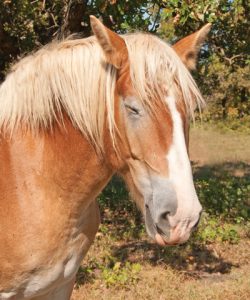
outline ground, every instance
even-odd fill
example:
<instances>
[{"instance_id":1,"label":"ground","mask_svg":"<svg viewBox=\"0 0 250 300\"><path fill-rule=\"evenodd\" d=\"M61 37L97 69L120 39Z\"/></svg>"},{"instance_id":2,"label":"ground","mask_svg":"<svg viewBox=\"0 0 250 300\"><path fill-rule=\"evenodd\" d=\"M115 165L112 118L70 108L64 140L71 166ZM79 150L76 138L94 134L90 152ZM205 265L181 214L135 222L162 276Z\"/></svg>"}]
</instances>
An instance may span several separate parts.
<instances>
[{"instance_id":1,"label":"ground","mask_svg":"<svg viewBox=\"0 0 250 300\"><path fill-rule=\"evenodd\" d=\"M205 210L198 232L184 245L173 247L162 248L154 244L147 236L140 216L119 179L115 178L99 198L103 220L95 241L83 263L79 271L73 294L72 300L91 299L115 300L122 299L156 299L165 300L178 299L182 300L209 299L237 300L250 299L250 244L249 215L250 193L250 141L249 134L230 131L222 131L217 128L197 125L191 129L190 154L194 172L195 182L198 194Z\"/></svg>"}]
</instances>

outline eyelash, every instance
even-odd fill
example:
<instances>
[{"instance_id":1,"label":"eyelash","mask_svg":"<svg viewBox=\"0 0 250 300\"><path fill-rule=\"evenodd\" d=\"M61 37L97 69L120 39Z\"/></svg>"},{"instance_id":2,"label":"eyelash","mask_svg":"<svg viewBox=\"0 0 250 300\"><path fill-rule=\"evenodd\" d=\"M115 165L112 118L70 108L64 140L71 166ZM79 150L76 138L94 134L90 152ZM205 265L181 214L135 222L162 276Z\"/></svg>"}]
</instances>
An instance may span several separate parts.
<instances>
[{"instance_id":1,"label":"eyelash","mask_svg":"<svg viewBox=\"0 0 250 300\"><path fill-rule=\"evenodd\" d=\"M127 105L124 106L132 113L136 115L139 115L139 110L131 106Z\"/></svg>"}]
</instances>

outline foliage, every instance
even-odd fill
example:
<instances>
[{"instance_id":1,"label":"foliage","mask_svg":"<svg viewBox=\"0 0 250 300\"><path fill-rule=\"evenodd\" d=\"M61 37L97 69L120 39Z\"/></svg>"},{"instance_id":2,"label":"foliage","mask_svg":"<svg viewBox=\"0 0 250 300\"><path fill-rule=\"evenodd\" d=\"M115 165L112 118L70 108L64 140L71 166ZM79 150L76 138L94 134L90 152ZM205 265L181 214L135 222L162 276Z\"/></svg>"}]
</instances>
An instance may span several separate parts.
<instances>
[{"instance_id":1,"label":"foliage","mask_svg":"<svg viewBox=\"0 0 250 300\"><path fill-rule=\"evenodd\" d=\"M215 128L222 132L234 132L241 133L250 134L250 115L246 115L240 118L235 116L228 115L226 119L220 119L219 114L216 113L216 108L211 108L210 106L210 110L208 110L204 113L201 115L197 116L196 121L194 125L195 127L212 128L210 127Z\"/></svg>"},{"instance_id":2,"label":"foliage","mask_svg":"<svg viewBox=\"0 0 250 300\"><path fill-rule=\"evenodd\" d=\"M76 288L80 288L79 287L82 283L91 282L92 282L95 276L94 275L94 268L96 268L92 265L87 265L89 266L80 266L80 267L77 274L76 284Z\"/></svg>"},{"instance_id":3,"label":"foliage","mask_svg":"<svg viewBox=\"0 0 250 300\"><path fill-rule=\"evenodd\" d=\"M134 263L126 262L125 265L122 265L121 262L116 262L112 268L104 268L102 271L102 277L107 287L114 285L117 287L130 286L131 284L135 284L138 280L138 275L141 269L141 265L138 263Z\"/></svg>"},{"instance_id":4,"label":"foliage","mask_svg":"<svg viewBox=\"0 0 250 300\"><path fill-rule=\"evenodd\" d=\"M115 238L119 237L125 240L129 240L133 238L140 238L145 231L143 223L141 219L141 215L138 209L133 201L131 201L127 190L122 180L118 177L114 177L112 180L98 198L101 214L105 216L104 219L104 223L99 230L105 235L109 230L109 225L115 225L116 227ZM111 217L112 214L115 218Z\"/></svg>"},{"instance_id":5,"label":"foliage","mask_svg":"<svg viewBox=\"0 0 250 300\"><path fill-rule=\"evenodd\" d=\"M22 55L45 43L49 42L58 28L58 22L63 18L63 9L66 1L55 0L57 1L38 1L16 0L1 0L0 7L0 70L2 71L0 74L0 80L4 75L3 70L8 67L9 63L18 56Z\"/></svg>"},{"instance_id":6,"label":"foliage","mask_svg":"<svg viewBox=\"0 0 250 300\"><path fill-rule=\"evenodd\" d=\"M138 29L147 30L150 23L149 19L144 16L147 11L147 6L149 1L143 0L137 1L95 0L91 1L77 0L57 0L53 1L49 0L46 1L42 0L29 1L25 0L0 0L0 52L1 56L0 61L0 80L4 78L4 71L15 58L49 42L53 38L60 38L76 32L81 32L83 36L88 36L91 34L90 29L89 15L94 15L98 17L102 17L104 23L109 27L118 32L124 32Z\"/></svg>"},{"instance_id":7,"label":"foliage","mask_svg":"<svg viewBox=\"0 0 250 300\"><path fill-rule=\"evenodd\" d=\"M226 241L232 244L235 244L239 242L240 238L239 229L237 225L223 222L220 217L213 217L203 214L202 220L197 233L196 233L194 237L194 241L197 243L207 244L217 242L224 242Z\"/></svg>"},{"instance_id":8,"label":"foliage","mask_svg":"<svg viewBox=\"0 0 250 300\"><path fill-rule=\"evenodd\" d=\"M206 212L214 216L219 216L227 220L234 220L235 222L239 222L250 219L250 202L250 178L238 178L230 176L226 174L220 178L216 177L212 177L203 179L196 179L196 187L199 198L201 202L205 208Z\"/></svg>"},{"instance_id":9,"label":"foliage","mask_svg":"<svg viewBox=\"0 0 250 300\"><path fill-rule=\"evenodd\" d=\"M233 119L242 117L250 113L249 89L250 59L250 52L248 38L250 33L248 20L249 10L249 2L242 0L229 1L225 0L219 1L207 0L205 1L163 1L163 7L160 11L160 17L159 21L161 25L157 31L163 37L169 36L173 41L179 37L193 32L207 22L211 22L213 25L208 45L204 46L198 70L199 76L196 76L203 93L206 97L209 104L210 118L215 119L219 119L229 117Z\"/></svg>"},{"instance_id":10,"label":"foliage","mask_svg":"<svg viewBox=\"0 0 250 300\"><path fill-rule=\"evenodd\" d=\"M108 251L107 254L104 250L104 255L103 259L99 259L99 261L96 259L89 260L87 266L81 266L78 272L77 277L77 287L79 287L82 283L91 282L97 277L96 274L98 275L107 287L114 286L117 288L122 287L130 286L138 281L139 277L139 274L141 270L141 265L138 263L125 262L125 263L121 262L117 257L113 257Z\"/></svg>"}]
</instances>

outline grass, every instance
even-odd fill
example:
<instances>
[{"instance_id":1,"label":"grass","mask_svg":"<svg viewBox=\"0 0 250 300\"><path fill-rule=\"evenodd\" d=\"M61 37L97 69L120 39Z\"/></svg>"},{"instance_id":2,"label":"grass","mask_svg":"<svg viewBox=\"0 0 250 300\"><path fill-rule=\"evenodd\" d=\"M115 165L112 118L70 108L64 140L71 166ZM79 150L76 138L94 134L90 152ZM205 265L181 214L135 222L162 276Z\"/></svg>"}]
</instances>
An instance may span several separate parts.
<instances>
[{"instance_id":1,"label":"grass","mask_svg":"<svg viewBox=\"0 0 250 300\"><path fill-rule=\"evenodd\" d=\"M115 177L99 198L102 217L102 224L96 238L79 271L72 299L77 300L86 299L169 299L195 299L215 299L240 300L249 299L250 291L250 229L249 216L250 194L250 140L248 135L243 133L237 134L229 132L223 132L213 127L199 127L191 129L191 158L193 166L196 189L205 210L199 229L185 245L163 248L156 245L148 238L140 215L133 202L129 201L129 196L121 180Z\"/></svg>"},{"instance_id":2,"label":"grass","mask_svg":"<svg viewBox=\"0 0 250 300\"><path fill-rule=\"evenodd\" d=\"M227 162L240 164L241 162L250 165L250 140L248 132L243 132L231 131L227 129L223 130L213 125L209 126L205 122L204 127L197 123L191 130L192 133L190 137L190 152L191 160L195 162L196 165L206 167L211 167L216 164L223 164ZM236 167L234 171L233 169L230 171L237 172L241 172L241 168Z\"/></svg>"}]
</instances>

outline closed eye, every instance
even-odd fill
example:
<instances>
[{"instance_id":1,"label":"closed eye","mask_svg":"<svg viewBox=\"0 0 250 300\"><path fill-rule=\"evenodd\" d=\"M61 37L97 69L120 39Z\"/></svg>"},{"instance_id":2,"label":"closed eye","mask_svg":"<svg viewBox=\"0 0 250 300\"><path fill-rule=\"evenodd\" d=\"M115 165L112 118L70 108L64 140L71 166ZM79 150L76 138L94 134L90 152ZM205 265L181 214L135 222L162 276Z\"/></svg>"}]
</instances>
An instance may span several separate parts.
<instances>
[{"instance_id":1,"label":"closed eye","mask_svg":"<svg viewBox=\"0 0 250 300\"><path fill-rule=\"evenodd\" d=\"M140 114L139 109L136 108L127 104L125 104L126 109L131 113L135 115L139 115Z\"/></svg>"}]
</instances>

